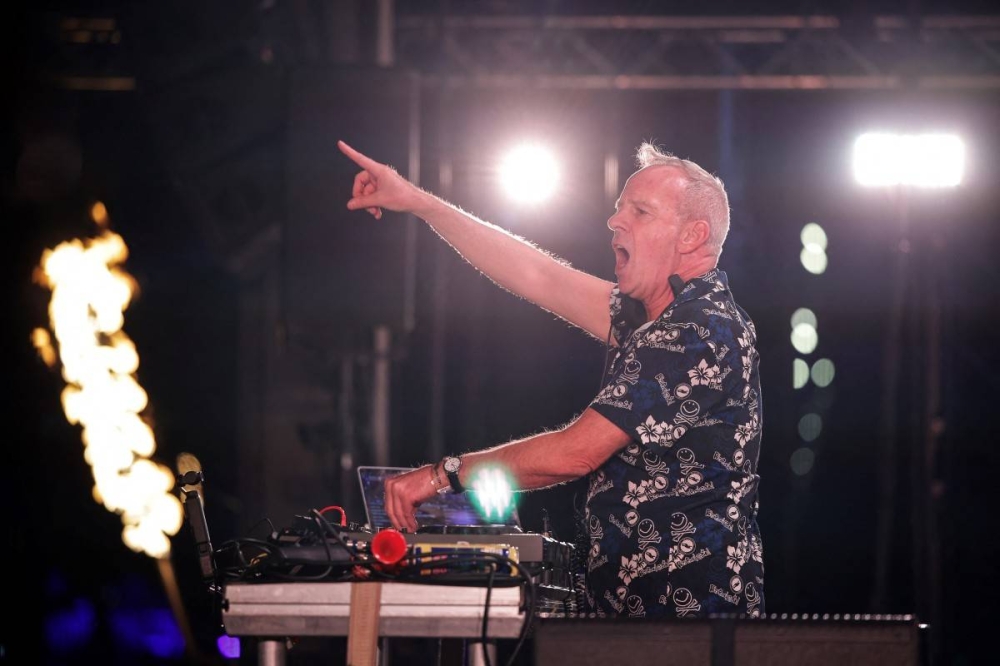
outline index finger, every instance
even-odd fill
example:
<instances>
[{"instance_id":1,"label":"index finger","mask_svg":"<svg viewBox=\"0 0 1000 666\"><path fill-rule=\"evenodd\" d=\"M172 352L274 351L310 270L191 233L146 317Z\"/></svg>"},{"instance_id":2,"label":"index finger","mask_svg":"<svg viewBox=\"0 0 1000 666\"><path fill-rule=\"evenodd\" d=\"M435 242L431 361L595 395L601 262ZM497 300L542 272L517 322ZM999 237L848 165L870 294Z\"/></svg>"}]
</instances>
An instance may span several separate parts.
<instances>
[{"instance_id":1,"label":"index finger","mask_svg":"<svg viewBox=\"0 0 1000 666\"><path fill-rule=\"evenodd\" d=\"M338 147L342 152L359 166L366 170L371 171L381 166L379 163L356 150L341 140L338 140Z\"/></svg>"}]
</instances>

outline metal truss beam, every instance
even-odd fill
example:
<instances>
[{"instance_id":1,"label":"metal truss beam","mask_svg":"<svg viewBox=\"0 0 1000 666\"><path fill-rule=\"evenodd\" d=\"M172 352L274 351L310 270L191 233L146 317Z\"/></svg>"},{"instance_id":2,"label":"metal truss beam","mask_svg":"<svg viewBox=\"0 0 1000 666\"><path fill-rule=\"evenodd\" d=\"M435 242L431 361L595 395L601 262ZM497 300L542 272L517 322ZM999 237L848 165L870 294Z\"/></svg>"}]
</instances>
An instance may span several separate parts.
<instances>
[{"instance_id":1,"label":"metal truss beam","mask_svg":"<svg viewBox=\"0 0 1000 666\"><path fill-rule=\"evenodd\" d=\"M832 16L563 16L541 17L509 16L454 16L431 18L409 16L397 19L397 62L420 71L429 85L452 87L509 88L518 87L627 90L714 89L1000 89L1000 16L930 16L919 19L883 15L864 21L848 21Z\"/></svg>"}]
</instances>

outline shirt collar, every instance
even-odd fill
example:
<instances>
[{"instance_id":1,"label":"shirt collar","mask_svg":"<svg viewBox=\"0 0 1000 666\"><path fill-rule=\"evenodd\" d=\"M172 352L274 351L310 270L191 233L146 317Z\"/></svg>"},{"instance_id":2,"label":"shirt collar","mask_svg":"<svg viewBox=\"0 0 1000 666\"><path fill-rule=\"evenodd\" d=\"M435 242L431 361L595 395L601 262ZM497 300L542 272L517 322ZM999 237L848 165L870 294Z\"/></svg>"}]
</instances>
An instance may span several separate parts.
<instances>
[{"instance_id":1,"label":"shirt collar","mask_svg":"<svg viewBox=\"0 0 1000 666\"><path fill-rule=\"evenodd\" d=\"M715 267L703 274L689 280L678 297L677 295L661 316L667 315L679 304L702 298L714 293L721 293L729 291L728 279L726 273L719 268Z\"/></svg>"}]
</instances>

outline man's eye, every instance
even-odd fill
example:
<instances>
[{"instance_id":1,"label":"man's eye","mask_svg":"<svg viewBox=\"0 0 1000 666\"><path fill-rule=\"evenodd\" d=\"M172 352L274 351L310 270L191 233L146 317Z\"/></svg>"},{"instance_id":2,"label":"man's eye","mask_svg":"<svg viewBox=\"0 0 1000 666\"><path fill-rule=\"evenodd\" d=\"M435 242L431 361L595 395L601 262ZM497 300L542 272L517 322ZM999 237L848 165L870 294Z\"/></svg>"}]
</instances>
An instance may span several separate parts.
<instances>
[{"instance_id":1,"label":"man's eye","mask_svg":"<svg viewBox=\"0 0 1000 666\"><path fill-rule=\"evenodd\" d=\"M636 210L638 214L642 215L646 215L647 213L646 209L638 208Z\"/></svg>"}]
</instances>

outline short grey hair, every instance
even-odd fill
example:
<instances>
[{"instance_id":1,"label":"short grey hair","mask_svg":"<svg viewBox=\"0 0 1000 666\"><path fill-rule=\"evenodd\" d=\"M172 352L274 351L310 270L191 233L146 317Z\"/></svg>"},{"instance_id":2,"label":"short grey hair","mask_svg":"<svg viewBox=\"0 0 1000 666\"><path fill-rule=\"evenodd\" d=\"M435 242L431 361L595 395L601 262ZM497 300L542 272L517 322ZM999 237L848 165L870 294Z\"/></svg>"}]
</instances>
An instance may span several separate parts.
<instances>
[{"instance_id":1,"label":"short grey hair","mask_svg":"<svg viewBox=\"0 0 1000 666\"><path fill-rule=\"evenodd\" d=\"M730 227L730 211L728 198L723 182L692 161L680 158L648 142L644 142L637 150L636 158L639 169L651 166L670 166L680 170L687 181L678 213L680 221L685 222L698 219L704 219L708 222L710 230L708 244L715 249L717 257L721 252Z\"/></svg>"}]
</instances>

